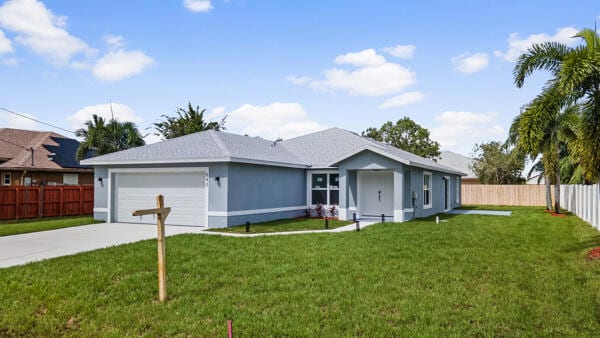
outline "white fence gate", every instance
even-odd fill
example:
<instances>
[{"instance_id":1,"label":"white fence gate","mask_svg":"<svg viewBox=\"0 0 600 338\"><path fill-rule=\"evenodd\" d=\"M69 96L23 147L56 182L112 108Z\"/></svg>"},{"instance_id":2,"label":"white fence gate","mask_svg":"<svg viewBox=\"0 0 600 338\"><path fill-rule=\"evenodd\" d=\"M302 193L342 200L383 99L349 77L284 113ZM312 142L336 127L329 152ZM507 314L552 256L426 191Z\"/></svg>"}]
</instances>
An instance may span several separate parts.
<instances>
[{"instance_id":1,"label":"white fence gate","mask_svg":"<svg viewBox=\"0 0 600 338\"><path fill-rule=\"evenodd\" d=\"M560 185L560 201L561 207L571 212L590 224L596 229L600 229L600 187L599 183L594 185Z\"/></svg>"}]
</instances>

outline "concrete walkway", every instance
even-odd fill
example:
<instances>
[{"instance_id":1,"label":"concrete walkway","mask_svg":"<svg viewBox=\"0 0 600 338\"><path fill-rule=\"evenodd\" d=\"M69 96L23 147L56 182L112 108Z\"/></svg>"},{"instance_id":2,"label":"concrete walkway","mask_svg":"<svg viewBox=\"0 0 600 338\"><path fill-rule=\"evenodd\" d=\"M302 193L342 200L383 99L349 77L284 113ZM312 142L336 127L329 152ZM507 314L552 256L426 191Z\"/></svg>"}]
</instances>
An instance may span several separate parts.
<instances>
[{"instance_id":1,"label":"concrete walkway","mask_svg":"<svg viewBox=\"0 0 600 338\"><path fill-rule=\"evenodd\" d=\"M94 224L32 233L0 237L0 268L8 267L46 259L70 255L103 248L150 239L155 239L157 235L156 225L144 224L106 223ZM248 237L319 233L336 233L356 230L355 223L346 226L330 230L318 230L296 231L256 234L244 234L209 232L205 228L185 226L166 226L165 232L167 236L171 236L185 233L239 237ZM371 221L360 221L361 229L375 223Z\"/></svg>"},{"instance_id":2,"label":"concrete walkway","mask_svg":"<svg viewBox=\"0 0 600 338\"><path fill-rule=\"evenodd\" d=\"M465 215L473 214L480 215L506 216L511 216L512 212L510 211L505 211L483 210L476 210L458 209L454 209L446 213L448 214Z\"/></svg>"}]
</instances>

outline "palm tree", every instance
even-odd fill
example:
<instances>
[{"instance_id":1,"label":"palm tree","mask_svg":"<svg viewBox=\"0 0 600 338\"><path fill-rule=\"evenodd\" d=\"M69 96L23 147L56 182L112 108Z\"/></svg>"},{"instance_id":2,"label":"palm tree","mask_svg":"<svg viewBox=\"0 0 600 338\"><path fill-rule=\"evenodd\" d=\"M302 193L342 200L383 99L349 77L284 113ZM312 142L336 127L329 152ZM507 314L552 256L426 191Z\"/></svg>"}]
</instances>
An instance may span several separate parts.
<instances>
[{"instance_id":1,"label":"palm tree","mask_svg":"<svg viewBox=\"0 0 600 338\"><path fill-rule=\"evenodd\" d=\"M157 131L156 135L164 138L165 139L169 139L206 130L224 130L226 116L220 122L210 121L205 121L204 118L205 109L200 110L198 105L195 109L189 102L187 110L177 107L176 116L161 115L164 120L153 124Z\"/></svg>"},{"instance_id":2,"label":"palm tree","mask_svg":"<svg viewBox=\"0 0 600 338\"><path fill-rule=\"evenodd\" d=\"M597 180L600 176L600 39L595 31L588 29L583 29L573 37L583 39L582 44L572 48L558 42L547 42L534 45L519 57L513 73L516 86L521 88L526 77L530 76L535 70L545 70L551 72L551 77L547 82L541 93L534 99L537 112L539 118L551 120L560 110L569 106L578 105L581 112L581 116L577 132L577 144L571 144L569 151L578 158L576 162L580 163L583 176L586 180ZM545 137L543 131L545 125L538 125L530 124L531 130L518 130L529 134L528 138L532 141L531 145L538 143Z\"/></svg>"},{"instance_id":3,"label":"palm tree","mask_svg":"<svg viewBox=\"0 0 600 338\"><path fill-rule=\"evenodd\" d=\"M80 144L77 150L76 155L77 160L83 159L92 150L96 156L140 146L145 144L143 137L132 122L122 122L112 119L107 123L104 118L94 114L91 120L85 121L85 127L76 131L76 135L85 139Z\"/></svg>"}]
</instances>

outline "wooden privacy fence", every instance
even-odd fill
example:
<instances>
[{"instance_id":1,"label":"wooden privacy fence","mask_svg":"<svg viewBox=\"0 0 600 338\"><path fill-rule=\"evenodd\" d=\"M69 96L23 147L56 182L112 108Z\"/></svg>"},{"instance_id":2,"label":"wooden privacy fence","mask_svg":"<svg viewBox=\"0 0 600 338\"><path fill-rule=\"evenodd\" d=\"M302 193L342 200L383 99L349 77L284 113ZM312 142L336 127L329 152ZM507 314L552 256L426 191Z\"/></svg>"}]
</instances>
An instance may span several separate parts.
<instances>
[{"instance_id":1,"label":"wooden privacy fence","mask_svg":"<svg viewBox=\"0 0 600 338\"><path fill-rule=\"evenodd\" d=\"M478 205L533 206L546 206L546 189L545 185L465 185L461 185L461 203L464 205ZM552 197L554 200L554 189L552 186Z\"/></svg>"},{"instance_id":2,"label":"wooden privacy fence","mask_svg":"<svg viewBox=\"0 0 600 338\"><path fill-rule=\"evenodd\" d=\"M562 208L568 210L590 224L596 229L600 229L600 185L597 184L593 185L560 185L561 193L560 200Z\"/></svg>"},{"instance_id":3,"label":"wooden privacy fence","mask_svg":"<svg viewBox=\"0 0 600 338\"><path fill-rule=\"evenodd\" d=\"M32 187L19 186L15 187L0 187L0 220L5 220L29 218L69 216L89 214L93 214L94 194L94 187L91 185L87 186L54 186Z\"/></svg>"}]
</instances>

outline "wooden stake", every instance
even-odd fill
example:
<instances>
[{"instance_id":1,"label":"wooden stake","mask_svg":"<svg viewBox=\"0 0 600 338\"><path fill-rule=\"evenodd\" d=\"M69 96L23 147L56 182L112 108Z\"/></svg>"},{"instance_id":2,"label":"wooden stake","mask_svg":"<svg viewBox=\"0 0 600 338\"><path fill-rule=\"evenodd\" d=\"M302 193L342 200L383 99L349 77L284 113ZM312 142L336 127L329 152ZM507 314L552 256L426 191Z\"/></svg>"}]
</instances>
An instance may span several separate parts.
<instances>
[{"instance_id":1,"label":"wooden stake","mask_svg":"<svg viewBox=\"0 0 600 338\"><path fill-rule=\"evenodd\" d=\"M165 222L166 216L162 213L157 214L158 235L157 233L158 241L158 276L159 296L159 300L162 302L167 299L166 276L165 234ZM161 209L164 208L164 200L162 194L157 197L157 208Z\"/></svg>"},{"instance_id":2,"label":"wooden stake","mask_svg":"<svg viewBox=\"0 0 600 338\"><path fill-rule=\"evenodd\" d=\"M158 195L156 199L157 204L157 208L153 209L137 210L132 213L133 216L138 216L156 214L157 216L157 231L158 253L158 275L159 301L164 302L167 298L166 275L166 260L165 229L165 221L171 209L169 207L165 208L164 205L164 199L162 195Z\"/></svg>"}]
</instances>

